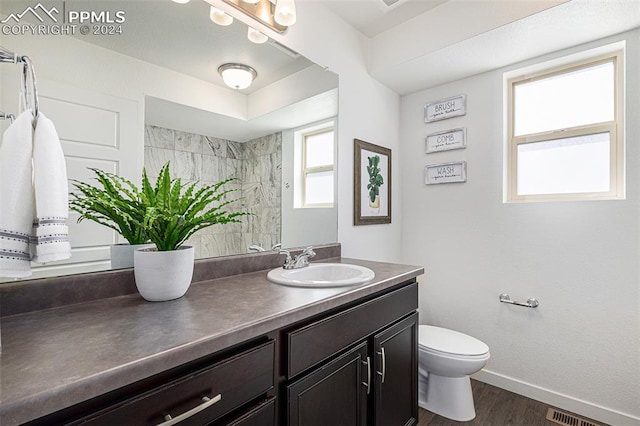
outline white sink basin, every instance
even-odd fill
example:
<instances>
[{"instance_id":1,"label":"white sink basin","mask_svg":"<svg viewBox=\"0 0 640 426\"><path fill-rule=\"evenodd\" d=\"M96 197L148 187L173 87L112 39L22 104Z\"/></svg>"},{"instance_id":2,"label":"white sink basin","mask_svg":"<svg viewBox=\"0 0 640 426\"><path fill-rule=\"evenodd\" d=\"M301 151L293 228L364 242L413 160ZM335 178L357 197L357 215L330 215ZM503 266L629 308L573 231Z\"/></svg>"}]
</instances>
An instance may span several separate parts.
<instances>
[{"instance_id":1,"label":"white sink basin","mask_svg":"<svg viewBox=\"0 0 640 426\"><path fill-rule=\"evenodd\" d=\"M279 268L269 271L267 275L267 279L272 282L278 284L297 287L332 287L353 286L362 284L373 279L375 275L371 269L357 265L340 263L315 263L303 268L287 270Z\"/></svg>"}]
</instances>

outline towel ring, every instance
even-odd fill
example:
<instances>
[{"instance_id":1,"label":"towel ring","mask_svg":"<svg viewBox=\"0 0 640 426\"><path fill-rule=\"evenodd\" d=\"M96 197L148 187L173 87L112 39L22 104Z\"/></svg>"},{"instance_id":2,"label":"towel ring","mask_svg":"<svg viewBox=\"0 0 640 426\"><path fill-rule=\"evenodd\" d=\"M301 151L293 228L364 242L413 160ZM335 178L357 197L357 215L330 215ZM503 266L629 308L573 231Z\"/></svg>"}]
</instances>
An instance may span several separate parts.
<instances>
[{"instance_id":1,"label":"towel ring","mask_svg":"<svg viewBox=\"0 0 640 426\"><path fill-rule=\"evenodd\" d=\"M20 60L23 64L22 82L23 94L25 99L26 107L32 109L34 126L36 122L39 114L39 105L37 89L37 80L31 59L27 56L21 56ZM30 104L29 99L30 98L29 94L31 94L32 104ZM31 92L29 92L29 81L31 84Z\"/></svg>"}]
</instances>

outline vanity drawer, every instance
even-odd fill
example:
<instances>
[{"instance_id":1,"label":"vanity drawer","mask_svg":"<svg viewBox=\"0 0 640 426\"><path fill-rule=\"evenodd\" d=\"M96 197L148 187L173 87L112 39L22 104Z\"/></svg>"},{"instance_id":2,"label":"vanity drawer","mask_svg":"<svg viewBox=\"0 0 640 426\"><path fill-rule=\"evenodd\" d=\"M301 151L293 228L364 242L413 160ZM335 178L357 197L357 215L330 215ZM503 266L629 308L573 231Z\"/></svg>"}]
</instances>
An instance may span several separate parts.
<instances>
[{"instance_id":1,"label":"vanity drawer","mask_svg":"<svg viewBox=\"0 0 640 426\"><path fill-rule=\"evenodd\" d=\"M180 425L203 425L213 421L272 389L274 381L274 342L270 341L262 345L246 351L208 367L158 386L78 421L76 424L105 425L125 424L130 425L159 425L168 420L167 413L174 418L181 417Z\"/></svg>"},{"instance_id":2,"label":"vanity drawer","mask_svg":"<svg viewBox=\"0 0 640 426\"><path fill-rule=\"evenodd\" d=\"M271 397L251 409L238 418L228 422L225 426L275 426L275 398Z\"/></svg>"},{"instance_id":3,"label":"vanity drawer","mask_svg":"<svg viewBox=\"0 0 640 426\"><path fill-rule=\"evenodd\" d=\"M378 330L416 310L418 306L418 284L414 282L404 287L342 312L287 333L288 360L287 365L287 373L290 378L319 363Z\"/></svg>"}]
</instances>

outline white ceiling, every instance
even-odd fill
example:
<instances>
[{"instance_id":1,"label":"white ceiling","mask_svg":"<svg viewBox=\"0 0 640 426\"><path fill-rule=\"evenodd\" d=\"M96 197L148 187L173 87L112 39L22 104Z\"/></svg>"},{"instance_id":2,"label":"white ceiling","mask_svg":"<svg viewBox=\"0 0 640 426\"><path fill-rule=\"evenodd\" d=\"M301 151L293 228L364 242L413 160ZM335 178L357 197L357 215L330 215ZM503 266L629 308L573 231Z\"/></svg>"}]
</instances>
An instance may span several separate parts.
<instances>
[{"instance_id":1,"label":"white ceiling","mask_svg":"<svg viewBox=\"0 0 640 426\"><path fill-rule=\"evenodd\" d=\"M251 87L240 92L250 94L291 74L313 65L311 61L291 50L272 41L261 45L250 42L247 37L247 26L236 20L232 25L225 27L214 24L209 17L210 5L201 0L193 0L186 4L180 4L167 0L91 0L89 9L94 10L126 11L126 20L123 26L122 36L86 35L77 34L78 38L111 50L225 87L217 71L220 65L230 62L247 64L257 70L258 75ZM87 9L88 0L66 0L66 7L70 10L78 5L84 5Z\"/></svg>"},{"instance_id":2,"label":"white ceiling","mask_svg":"<svg viewBox=\"0 0 640 426\"><path fill-rule=\"evenodd\" d=\"M640 0L548 0L538 1L518 0L462 1L451 0L371 39L369 72L372 76L398 93L403 95L491 70L640 27Z\"/></svg>"},{"instance_id":3,"label":"white ceiling","mask_svg":"<svg viewBox=\"0 0 640 426\"><path fill-rule=\"evenodd\" d=\"M424 13L447 1L448 0L322 0L323 4L337 15L341 17L353 27L369 38L373 37L389 29L397 26L416 16Z\"/></svg>"}]
</instances>

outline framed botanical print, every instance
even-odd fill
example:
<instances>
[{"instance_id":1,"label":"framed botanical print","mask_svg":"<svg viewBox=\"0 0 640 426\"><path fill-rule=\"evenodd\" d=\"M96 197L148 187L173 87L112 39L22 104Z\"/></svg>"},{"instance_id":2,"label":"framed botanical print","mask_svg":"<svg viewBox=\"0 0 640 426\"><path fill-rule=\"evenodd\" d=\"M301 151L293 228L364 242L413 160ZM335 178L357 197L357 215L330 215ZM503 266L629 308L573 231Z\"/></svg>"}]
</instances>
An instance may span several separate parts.
<instances>
[{"instance_id":1,"label":"framed botanical print","mask_svg":"<svg viewBox=\"0 0 640 426\"><path fill-rule=\"evenodd\" d=\"M354 138L354 225L384 224L391 223L391 180L392 176L391 165L391 149L382 147Z\"/></svg>"}]
</instances>

